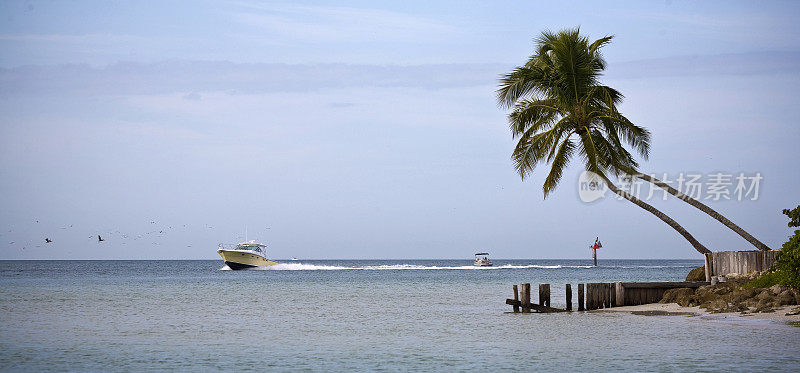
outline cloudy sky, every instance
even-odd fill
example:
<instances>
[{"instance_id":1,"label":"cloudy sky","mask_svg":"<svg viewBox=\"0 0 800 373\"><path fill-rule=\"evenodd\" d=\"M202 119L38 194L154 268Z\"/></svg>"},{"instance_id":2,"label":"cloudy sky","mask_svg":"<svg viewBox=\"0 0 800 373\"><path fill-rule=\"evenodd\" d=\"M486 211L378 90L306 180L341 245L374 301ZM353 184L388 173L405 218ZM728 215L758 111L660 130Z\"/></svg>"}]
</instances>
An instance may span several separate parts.
<instances>
[{"instance_id":1,"label":"cloudy sky","mask_svg":"<svg viewBox=\"0 0 800 373\"><path fill-rule=\"evenodd\" d=\"M556 192L543 200L541 171L522 183L509 159L513 144L503 112L493 100L498 76L526 60L538 32L578 26L593 39L613 34L614 42L603 50L610 66L603 81L625 93L624 114L653 132L652 155L641 169L676 179L681 174L762 175L757 197L706 202L775 249L790 234L780 210L800 204L797 145L800 140L797 87L800 83L800 5L794 2L604 2L602 8L592 2L398 2L350 1L328 2L186 2L17 1L0 4L0 259L214 259L217 243L234 243L247 237L267 242L274 258L469 258L475 249L488 250L497 258L586 258L596 235L604 241L601 258L700 258L696 251L667 225L632 204L610 198L587 204L578 198L579 161L575 161ZM702 213L671 197L664 202L659 191L651 204L674 217L711 250L750 249L747 242Z\"/></svg>"}]
</instances>

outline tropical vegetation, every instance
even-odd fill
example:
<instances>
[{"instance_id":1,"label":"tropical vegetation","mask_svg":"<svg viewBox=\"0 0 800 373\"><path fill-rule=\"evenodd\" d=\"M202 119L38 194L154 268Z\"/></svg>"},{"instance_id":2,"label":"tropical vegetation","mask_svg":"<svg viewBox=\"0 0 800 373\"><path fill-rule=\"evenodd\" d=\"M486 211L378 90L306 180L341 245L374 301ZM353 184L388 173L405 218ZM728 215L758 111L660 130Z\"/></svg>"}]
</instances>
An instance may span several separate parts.
<instances>
[{"instance_id":1,"label":"tropical vegetation","mask_svg":"<svg viewBox=\"0 0 800 373\"><path fill-rule=\"evenodd\" d=\"M782 245L781 249L777 254L776 261L767 273L754 280L749 285L753 287L768 287L776 284L778 285L792 287L796 289L800 289L800 230L795 230L793 235L789 237L789 240ZM800 227L800 205L793 210L785 209L782 212L789 217L789 227Z\"/></svg>"}]
</instances>

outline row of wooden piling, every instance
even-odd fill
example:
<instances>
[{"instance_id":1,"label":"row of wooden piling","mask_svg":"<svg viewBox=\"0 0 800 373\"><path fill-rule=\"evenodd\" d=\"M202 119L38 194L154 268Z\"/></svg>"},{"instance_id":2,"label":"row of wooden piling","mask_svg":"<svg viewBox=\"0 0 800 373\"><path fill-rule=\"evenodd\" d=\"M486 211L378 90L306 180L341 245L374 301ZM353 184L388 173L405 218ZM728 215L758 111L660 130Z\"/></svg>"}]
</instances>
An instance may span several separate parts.
<instances>
[{"instance_id":1,"label":"row of wooden piling","mask_svg":"<svg viewBox=\"0 0 800 373\"><path fill-rule=\"evenodd\" d=\"M523 283L518 286L513 284L514 299L507 299L506 303L512 305L515 313L529 313L532 311L547 313L554 312L573 311L573 305L572 288L571 284L566 284L566 309L560 309L551 307L551 299L550 284L539 284L538 299L538 303L533 302L531 296L531 283ZM612 307L616 304L615 297L615 288L613 283L590 283L584 284L580 283L577 289L577 310L580 311ZM584 303L584 294L586 295Z\"/></svg>"},{"instance_id":2,"label":"row of wooden piling","mask_svg":"<svg viewBox=\"0 0 800 373\"><path fill-rule=\"evenodd\" d=\"M577 295L577 310L580 311L623 306L637 305L660 302L666 290L678 288L696 288L710 284L707 282L618 282L614 283L594 283L578 284ZM573 311L572 284L566 284L566 309L551 308L550 299L550 284L539 284L538 303L534 303L531 297L530 283L523 283L518 286L513 284L514 298L506 300L506 304L512 305L515 313L528 313L532 311L548 313L552 312Z\"/></svg>"}]
</instances>

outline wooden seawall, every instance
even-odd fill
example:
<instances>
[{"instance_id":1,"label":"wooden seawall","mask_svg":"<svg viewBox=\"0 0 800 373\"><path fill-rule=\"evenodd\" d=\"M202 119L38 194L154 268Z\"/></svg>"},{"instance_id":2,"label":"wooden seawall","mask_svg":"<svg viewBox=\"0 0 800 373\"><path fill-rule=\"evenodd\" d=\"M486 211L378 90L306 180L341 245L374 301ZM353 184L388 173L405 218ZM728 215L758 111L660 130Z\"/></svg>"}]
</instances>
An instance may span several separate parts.
<instances>
[{"instance_id":1,"label":"wooden seawall","mask_svg":"<svg viewBox=\"0 0 800 373\"><path fill-rule=\"evenodd\" d=\"M745 274L764 271L768 269L775 261L778 251L755 251L730 251L714 252L705 254L706 281L711 281L711 276L716 276L734 274Z\"/></svg>"},{"instance_id":2,"label":"wooden seawall","mask_svg":"<svg viewBox=\"0 0 800 373\"><path fill-rule=\"evenodd\" d=\"M615 282L616 301L615 306L628 306L655 303L661 301L666 290L678 288L695 288L711 284L708 282Z\"/></svg>"},{"instance_id":3,"label":"wooden seawall","mask_svg":"<svg viewBox=\"0 0 800 373\"><path fill-rule=\"evenodd\" d=\"M578 284L577 309L578 311L653 303L659 302L663 297L665 291L669 289L682 288L696 288L710 283L708 282L618 282L614 283L596 283ZM506 304L513 306L514 312L530 313L532 311L539 313L545 313L573 311L572 290L571 284L566 284L566 309L555 308L550 306L550 284L539 284L539 292L538 303L534 302L530 291L531 283L523 283L518 286L513 285L514 299L506 299Z\"/></svg>"}]
</instances>

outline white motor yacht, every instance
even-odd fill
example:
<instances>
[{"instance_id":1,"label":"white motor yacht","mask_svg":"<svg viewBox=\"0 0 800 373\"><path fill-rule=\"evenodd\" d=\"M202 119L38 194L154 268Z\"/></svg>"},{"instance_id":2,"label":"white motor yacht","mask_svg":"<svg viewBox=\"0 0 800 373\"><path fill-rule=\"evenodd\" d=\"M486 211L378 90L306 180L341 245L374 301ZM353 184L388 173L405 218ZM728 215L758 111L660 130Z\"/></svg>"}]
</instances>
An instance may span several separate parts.
<instances>
[{"instance_id":1,"label":"white motor yacht","mask_svg":"<svg viewBox=\"0 0 800 373\"><path fill-rule=\"evenodd\" d=\"M231 248L227 248L220 244L217 252L222 258L224 262L230 269L235 270L259 267L266 267L278 264L277 262L267 259L265 253L266 245L251 240L246 242L240 243Z\"/></svg>"}]
</instances>

